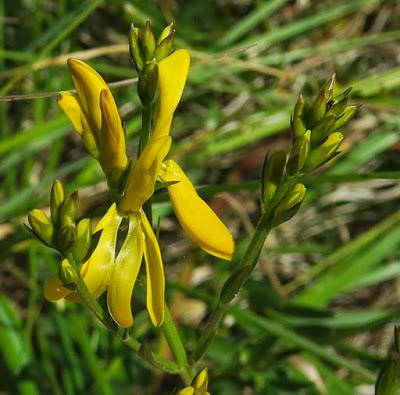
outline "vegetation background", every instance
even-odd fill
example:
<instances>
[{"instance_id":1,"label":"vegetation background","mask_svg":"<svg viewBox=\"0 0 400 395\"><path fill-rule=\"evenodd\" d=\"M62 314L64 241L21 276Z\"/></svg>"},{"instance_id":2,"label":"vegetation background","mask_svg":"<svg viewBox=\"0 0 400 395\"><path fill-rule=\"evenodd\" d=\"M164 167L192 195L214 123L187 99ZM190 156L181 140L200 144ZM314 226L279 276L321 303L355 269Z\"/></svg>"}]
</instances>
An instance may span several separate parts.
<instances>
[{"instance_id":1,"label":"vegetation background","mask_svg":"<svg viewBox=\"0 0 400 395\"><path fill-rule=\"evenodd\" d=\"M234 232L238 247L237 258L228 264L200 252L183 236L162 193L156 197L156 212L163 216L161 238L168 277L168 301L189 350L195 345L204 316L213 304L221 283L239 260L258 217L259 179L264 156L269 149L289 146L289 116L300 91L311 98L334 71L341 87L354 86L352 100L364 104L347 129L344 152L332 165L308 178L307 201L295 218L271 234L256 271L235 302L205 360L210 369L210 392L215 395L372 394L377 372L392 348L393 326L399 317L400 237L399 187L400 73L400 3L395 0L242 0L164 1L0 0L0 96L15 95L0 103L0 394L171 394L179 384L178 378L161 374L104 330L82 306L70 303L49 304L41 296L44 281L57 267L59 258L32 238L22 225L30 208L47 207L50 187L55 178L63 179L69 192L79 188L83 209L96 220L110 202L98 165L84 152L81 142L55 101L58 91L73 88L65 61L70 55L89 61L109 82L126 81L113 90L125 122L129 152L135 153L141 115L134 82L124 80L136 78L128 54L127 35L131 21L140 26L150 17L156 33L173 20L177 26L177 46L190 49L193 62L184 96L174 121L173 132L175 143L173 152L198 185L209 185L199 189ZM169 350L160 332L152 328L143 307L143 292L138 289L135 298L136 322L132 330L140 339L151 339L152 345L167 356Z\"/></svg>"}]
</instances>

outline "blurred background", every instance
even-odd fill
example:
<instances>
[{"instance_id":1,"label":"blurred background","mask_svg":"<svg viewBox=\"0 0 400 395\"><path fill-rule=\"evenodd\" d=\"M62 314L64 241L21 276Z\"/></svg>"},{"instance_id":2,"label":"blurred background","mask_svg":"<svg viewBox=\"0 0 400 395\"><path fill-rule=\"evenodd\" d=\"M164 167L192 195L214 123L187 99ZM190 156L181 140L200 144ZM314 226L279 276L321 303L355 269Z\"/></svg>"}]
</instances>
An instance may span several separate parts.
<instances>
[{"instance_id":1,"label":"blurred background","mask_svg":"<svg viewBox=\"0 0 400 395\"><path fill-rule=\"evenodd\" d=\"M364 104L346 130L343 154L326 167L307 178L308 196L297 217L271 233L256 271L233 304L205 360L210 369L210 391L213 395L372 394L376 374L392 350L393 326L399 316L400 238L399 140L400 118L400 2L393 0L256 0L150 1L0 0L0 267L0 394L171 394L180 385L178 377L162 375L106 331L83 306L70 303L49 304L41 295L45 280L58 269L59 257L33 239L23 227L29 209L48 208L49 191L54 178L61 179L69 192L79 189L82 213L96 221L111 201L98 164L85 153L79 137L56 104L57 91L74 88L65 63L70 55L89 62L110 82L123 81L113 91L126 129L129 153L135 155L140 122L140 108L126 41L131 22L141 27L149 17L156 33L173 20L177 26L176 46L191 50L192 65L184 95L173 124L173 157L180 161L200 191L233 232L238 244L237 256L232 263L223 262L197 250L182 234L163 191L155 197L155 212L162 216L160 237L168 279L166 296L189 352L195 344L205 316L214 303L221 285L241 258L259 215L259 179L263 160L269 149L290 147L290 114L300 91L309 99L316 94L326 80L335 72L340 90L353 85L352 102ZM143 289L139 285L135 291L135 323L131 332L140 339L150 339L152 347L168 358L168 347L160 332L153 328L144 309Z\"/></svg>"}]
</instances>

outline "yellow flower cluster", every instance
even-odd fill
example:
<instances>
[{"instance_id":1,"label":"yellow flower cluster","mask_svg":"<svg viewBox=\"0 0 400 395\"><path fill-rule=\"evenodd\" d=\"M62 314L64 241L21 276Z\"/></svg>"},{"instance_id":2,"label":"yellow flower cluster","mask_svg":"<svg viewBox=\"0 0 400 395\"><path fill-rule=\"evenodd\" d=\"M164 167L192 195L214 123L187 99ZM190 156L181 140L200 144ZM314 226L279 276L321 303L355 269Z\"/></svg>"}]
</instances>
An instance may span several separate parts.
<instances>
[{"instance_id":1,"label":"yellow flower cluster","mask_svg":"<svg viewBox=\"0 0 400 395\"><path fill-rule=\"evenodd\" d=\"M126 328L132 325L131 296L144 257L146 267L147 307L152 323L160 327L164 318L164 296L165 284L163 263L157 239L141 206L154 194L156 180L166 184L175 213L182 227L193 243L212 255L231 261L235 247L232 235L210 207L200 198L192 184L179 165L174 160L166 160L171 144L170 130L174 113L181 98L189 71L190 57L187 50L177 50L158 63L159 97L151 137L138 159L129 171L121 201L112 204L93 232L101 232L97 245L91 255L81 268L81 274L89 291L96 298L106 291L109 313L119 325ZM82 138L87 149L99 161L111 187L128 167L124 130L113 96L102 77L85 62L69 58L68 63L77 93L60 92L58 103ZM58 276L52 276L45 286L45 297L52 301L64 298L75 301L81 300L77 292L64 287ZM129 223L128 231L120 251L116 254L118 232L123 218L127 218Z\"/></svg>"}]
</instances>

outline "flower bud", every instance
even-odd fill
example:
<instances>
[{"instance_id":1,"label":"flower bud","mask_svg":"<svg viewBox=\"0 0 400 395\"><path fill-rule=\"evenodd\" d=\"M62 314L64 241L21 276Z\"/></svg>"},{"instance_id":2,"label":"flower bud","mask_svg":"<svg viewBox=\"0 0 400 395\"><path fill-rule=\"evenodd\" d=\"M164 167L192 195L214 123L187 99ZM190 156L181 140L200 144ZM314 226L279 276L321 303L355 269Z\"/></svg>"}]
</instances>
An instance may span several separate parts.
<instances>
[{"instance_id":1,"label":"flower bud","mask_svg":"<svg viewBox=\"0 0 400 395\"><path fill-rule=\"evenodd\" d=\"M142 71L144 67L144 61L142 57L139 37L140 33L139 29L135 27L132 23L130 28L129 35L129 48L131 57L133 61L138 72Z\"/></svg>"},{"instance_id":2,"label":"flower bud","mask_svg":"<svg viewBox=\"0 0 400 395\"><path fill-rule=\"evenodd\" d=\"M328 161L337 155L337 151L342 142L344 137L342 133L338 132L335 132L330 134L325 142L321 145L315 149L311 151L308 157L304 166L304 171L310 171L320 166Z\"/></svg>"},{"instance_id":3,"label":"flower bud","mask_svg":"<svg viewBox=\"0 0 400 395\"><path fill-rule=\"evenodd\" d=\"M292 189L283 199L279 204L276 209L274 215L273 226L276 226L291 219L298 211L303 200L305 195L306 189L304 185L298 182Z\"/></svg>"},{"instance_id":4,"label":"flower bud","mask_svg":"<svg viewBox=\"0 0 400 395\"><path fill-rule=\"evenodd\" d=\"M144 71L139 77L138 86L138 93L141 100L144 106L148 105L153 101L157 86L158 78L158 66L155 59L146 65Z\"/></svg>"},{"instance_id":5,"label":"flower bud","mask_svg":"<svg viewBox=\"0 0 400 395\"><path fill-rule=\"evenodd\" d=\"M76 240L73 247L72 251L73 255L77 262L81 262L85 261L91 246L92 235L91 231L90 220L87 218L82 220L77 224L76 231Z\"/></svg>"},{"instance_id":6,"label":"flower bud","mask_svg":"<svg viewBox=\"0 0 400 395\"><path fill-rule=\"evenodd\" d=\"M207 368L204 368L197 374L192 383L192 385L196 391L200 394L204 394L207 390L208 382L208 373Z\"/></svg>"},{"instance_id":7,"label":"flower bud","mask_svg":"<svg viewBox=\"0 0 400 395\"><path fill-rule=\"evenodd\" d=\"M334 115L328 115L316 124L313 128L311 132L311 144L313 147L317 146L324 141L329 134L333 131L333 128L335 123L335 119Z\"/></svg>"},{"instance_id":8,"label":"flower bud","mask_svg":"<svg viewBox=\"0 0 400 395\"><path fill-rule=\"evenodd\" d=\"M64 201L64 189L62 184L59 180L55 180L52 187L51 192L50 199L50 203L51 219L54 226L58 226L60 222L60 208Z\"/></svg>"},{"instance_id":9,"label":"flower bud","mask_svg":"<svg viewBox=\"0 0 400 395\"><path fill-rule=\"evenodd\" d=\"M327 96L324 90L321 90L317 97L316 98L312 106L312 115L313 125L320 121L324 118L326 111Z\"/></svg>"},{"instance_id":10,"label":"flower bud","mask_svg":"<svg viewBox=\"0 0 400 395\"><path fill-rule=\"evenodd\" d=\"M60 280L64 285L65 286L70 289L74 289L77 278L77 274L75 270L68 260L67 259L63 259L59 268L59 271L58 276Z\"/></svg>"},{"instance_id":11,"label":"flower bud","mask_svg":"<svg viewBox=\"0 0 400 395\"><path fill-rule=\"evenodd\" d=\"M150 61L154 56L155 55L156 43L154 35L152 31L151 21L147 20L145 24L145 27L143 33L142 44L145 60L146 61Z\"/></svg>"},{"instance_id":12,"label":"flower bud","mask_svg":"<svg viewBox=\"0 0 400 395\"><path fill-rule=\"evenodd\" d=\"M340 97L335 98L335 101L331 108L327 111L328 114L332 114L336 117L340 117L345 109L347 105L350 92L351 92L352 88L351 87L347 89L339 96Z\"/></svg>"},{"instance_id":13,"label":"flower bud","mask_svg":"<svg viewBox=\"0 0 400 395\"><path fill-rule=\"evenodd\" d=\"M337 130L342 127L349 122L351 118L352 118L359 107L359 105L350 105L352 106L347 106L344 111L340 118L337 119L333 127L333 131Z\"/></svg>"},{"instance_id":14,"label":"flower bud","mask_svg":"<svg viewBox=\"0 0 400 395\"><path fill-rule=\"evenodd\" d=\"M59 247L61 251L65 252L69 252L73 247L76 241L77 235L76 229L74 225L66 225L61 227L58 231L57 236L58 247Z\"/></svg>"},{"instance_id":15,"label":"flower bud","mask_svg":"<svg viewBox=\"0 0 400 395\"><path fill-rule=\"evenodd\" d=\"M158 45L156 50L155 55L157 62L159 62L163 59L170 55L173 50L174 40L176 31L174 25L172 24L165 28L164 30L160 36L159 41L163 36L162 40L158 42ZM164 33L168 33L165 35L164 37Z\"/></svg>"},{"instance_id":16,"label":"flower bud","mask_svg":"<svg viewBox=\"0 0 400 395\"><path fill-rule=\"evenodd\" d=\"M265 159L263 167L262 182L261 181L262 187L261 193L262 197L262 203L265 207L272 199L279 185L281 184L285 168L286 162L286 152L282 150L272 151Z\"/></svg>"},{"instance_id":17,"label":"flower bud","mask_svg":"<svg viewBox=\"0 0 400 395\"><path fill-rule=\"evenodd\" d=\"M301 171L308 156L310 148L310 138L311 132L307 131L303 136L296 138L293 146L289 156L289 159L286 166L287 173L290 175L294 175Z\"/></svg>"},{"instance_id":18,"label":"flower bud","mask_svg":"<svg viewBox=\"0 0 400 395\"><path fill-rule=\"evenodd\" d=\"M316 98L313 103L312 108L312 114L313 126L318 122L323 119L328 108L327 108L332 99L332 95L334 87L335 81L335 75L333 75L325 84Z\"/></svg>"},{"instance_id":19,"label":"flower bud","mask_svg":"<svg viewBox=\"0 0 400 395\"><path fill-rule=\"evenodd\" d=\"M77 215L79 202L78 192L76 190L75 192L65 199L60 209L60 218L62 225L69 225L74 224Z\"/></svg>"},{"instance_id":20,"label":"flower bud","mask_svg":"<svg viewBox=\"0 0 400 395\"><path fill-rule=\"evenodd\" d=\"M294 138L302 136L306 131L307 129L304 122L304 111L305 103L302 95L300 94L295 106L291 121L292 133Z\"/></svg>"},{"instance_id":21,"label":"flower bud","mask_svg":"<svg viewBox=\"0 0 400 395\"><path fill-rule=\"evenodd\" d=\"M42 241L51 247L52 243L54 234L54 229L49 217L41 210L37 209L33 209L35 210L30 211L28 215L28 221L31 227L32 232Z\"/></svg>"},{"instance_id":22,"label":"flower bud","mask_svg":"<svg viewBox=\"0 0 400 395\"><path fill-rule=\"evenodd\" d=\"M171 23L165 27L159 36L157 40L157 45L158 47L161 43L163 41L173 33L175 34L175 32L176 32L174 23L173 22Z\"/></svg>"}]
</instances>

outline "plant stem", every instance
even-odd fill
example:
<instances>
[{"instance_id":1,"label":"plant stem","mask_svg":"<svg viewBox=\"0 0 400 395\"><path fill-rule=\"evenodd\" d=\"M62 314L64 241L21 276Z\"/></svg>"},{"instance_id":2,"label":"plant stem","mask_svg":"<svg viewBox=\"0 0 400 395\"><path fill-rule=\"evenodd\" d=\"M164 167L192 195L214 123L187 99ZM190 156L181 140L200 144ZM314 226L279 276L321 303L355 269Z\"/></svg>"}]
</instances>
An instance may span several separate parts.
<instances>
[{"instance_id":1,"label":"plant stem","mask_svg":"<svg viewBox=\"0 0 400 395\"><path fill-rule=\"evenodd\" d=\"M181 370L181 376L186 385L190 384L192 377L192 375L188 367L186 350L185 349L176 327L174 323L169 310L165 304L165 314L164 321L162 327L163 332L166 339L168 343L170 349L173 354L176 361L178 365Z\"/></svg>"},{"instance_id":2,"label":"plant stem","mask_svg":"<svg viewBox=\"0 0 400 395\"><path fill-rule=\"evenodd\" d=\"M190 358L193 363L197 362L203 357L216 334L221 321L230 303L243 285L250 276L256 265L266 239L273 226L274 212L277 206L289 190L299 180L300 174L293 177L287 177L280 186L277 191L269 206L262 215L257 225L253 235L242 259L233 275L226 280L222 288L218 302L210 316L207 324L203 331L199 341Z\"/></svg>"}]
</instances>

